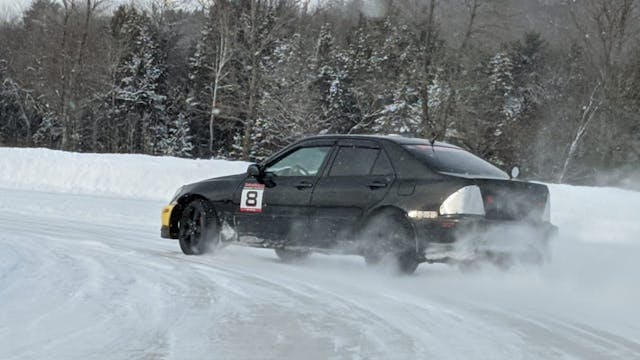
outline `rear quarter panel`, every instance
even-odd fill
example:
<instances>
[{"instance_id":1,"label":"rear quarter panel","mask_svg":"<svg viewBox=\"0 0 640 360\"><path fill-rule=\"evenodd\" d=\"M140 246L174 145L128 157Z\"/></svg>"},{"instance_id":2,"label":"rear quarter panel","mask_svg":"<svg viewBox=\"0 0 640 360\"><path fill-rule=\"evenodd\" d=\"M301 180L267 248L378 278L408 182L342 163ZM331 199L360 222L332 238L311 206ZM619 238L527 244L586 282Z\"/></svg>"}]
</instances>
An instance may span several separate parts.
<instances>
[{"instance_id":1,"label":"rear quarter panel","mask_svg":"<svg viewBox=\"0 0 640 360\"><path fill-rule=\"evenodd\" d=\"M394 206L406 212L413 210L437 211L444 200L451 194L462 187L466 186L470 183L467 179L445 178L439 179L398 179L388 193L384 201L379 204L382 207Z\"/></svg>"}]
</instances>

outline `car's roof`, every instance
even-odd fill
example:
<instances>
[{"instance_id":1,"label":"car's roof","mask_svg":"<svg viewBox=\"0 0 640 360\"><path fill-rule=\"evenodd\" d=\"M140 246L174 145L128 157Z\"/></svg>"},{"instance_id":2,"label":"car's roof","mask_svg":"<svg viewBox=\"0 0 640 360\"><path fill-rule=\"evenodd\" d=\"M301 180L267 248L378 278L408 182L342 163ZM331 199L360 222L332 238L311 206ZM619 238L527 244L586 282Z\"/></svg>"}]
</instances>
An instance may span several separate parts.
<instances>
[{"instance_id":1,"label":"car's roof","mask_svg":"<svg viewBox=\"0 0 640 360\"><path fill-rule=\"evenodd\" d=\"M316 139L362 139L387 140L402 145L430 145L460 149L460 147L444 142L436 141L432 143L430 140L422 139L420 138L406 137L399 135L364 134L329 134L325 135L317 135L306 138L303 140Z\"/></svg>"}]
</instances>

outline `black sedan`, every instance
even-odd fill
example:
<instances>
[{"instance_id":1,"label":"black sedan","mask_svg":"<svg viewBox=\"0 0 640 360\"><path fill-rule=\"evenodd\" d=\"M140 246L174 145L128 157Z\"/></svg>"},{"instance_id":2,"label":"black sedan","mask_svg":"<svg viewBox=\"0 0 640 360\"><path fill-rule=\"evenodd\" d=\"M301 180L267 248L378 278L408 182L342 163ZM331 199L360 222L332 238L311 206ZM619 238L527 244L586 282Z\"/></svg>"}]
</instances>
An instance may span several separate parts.
<instances>
[{"instance_id":1,"label":"black sedan","mask_svg":"<svg viewBox=\"0 0 640 360\"><path fill-rule=\"evenodd\" d=\"M246 174L209 179L181 187L163 212L161 236L165 238L178 239L183 253L190 255L202 254L230 242L275 249L278 256L285 261L301 259L313 252L363 255L367 263L374 264L391 258L401 272L412 273L421 262L443 262L466 261L480 258L501 259L513 255L512 245L526 238L532 239L519 253L538 260L542 258L547 241L557 230L550 222L549 191L545 185L516 180L488 162L458 147L445 143L395 136L378 136L326 135L307 138L287 147L260 163L249 166Z\"/></svg>"}]
</instances>

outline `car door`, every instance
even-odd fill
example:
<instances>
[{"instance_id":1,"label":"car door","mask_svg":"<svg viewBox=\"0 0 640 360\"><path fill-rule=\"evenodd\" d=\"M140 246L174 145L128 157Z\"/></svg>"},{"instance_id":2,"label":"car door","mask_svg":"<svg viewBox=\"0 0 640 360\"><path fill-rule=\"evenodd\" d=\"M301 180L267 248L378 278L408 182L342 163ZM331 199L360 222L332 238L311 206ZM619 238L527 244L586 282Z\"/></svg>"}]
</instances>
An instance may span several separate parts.
<instances>
[{"instance_id":1,"label":"car door","mask_svg":"<svg viewBox=\"0 0 640 360\"><path fill-rule=\"evenodd\" d=\"M317 183L312 196L311 203L313 210L311 216L310 231L316 244L325 247L333 246L337 241L349 239L365 213L383 199L391 186L395 178L394 172L388 157L383 149L375 141L357 140L341 140L338 144L331 166L327 169Z\"/></svg>"},{"instance_id":2,"label":"car door","mask_svg":"<svg viewBox=\"0 0 640 360\"><path fill-rule=\"evenodd\" d=\"M300 242L304 241L309 219L311 194L319 176L325 165L333 146L333 142L317 141L298 146L270 161L264 165L264 178L258 179L249 177L234 195L234 202L237 210L234 217L236 227L241 235L251 235L277 241Z\"/></svg>"}]
</instances>

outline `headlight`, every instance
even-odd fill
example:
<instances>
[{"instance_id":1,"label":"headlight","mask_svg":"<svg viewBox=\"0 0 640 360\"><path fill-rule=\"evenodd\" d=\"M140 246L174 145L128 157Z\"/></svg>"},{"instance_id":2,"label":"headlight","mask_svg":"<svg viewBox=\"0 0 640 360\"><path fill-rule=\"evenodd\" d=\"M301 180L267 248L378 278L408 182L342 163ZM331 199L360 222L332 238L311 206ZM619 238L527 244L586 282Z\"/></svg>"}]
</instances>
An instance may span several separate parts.
<instances>
[{"instance_id":1,"label":"headlight","mask_svg":"<svg viewBox=\"0 0 640 360\"><path fill-rule=\"evenodd\" d=\"M458 214L481 215L485 215L484 206L480 189L477 185L472 185L461 188L449 196L441 205L439 211L441 215L454 215Z\"/></svg>"}]
</instances>

